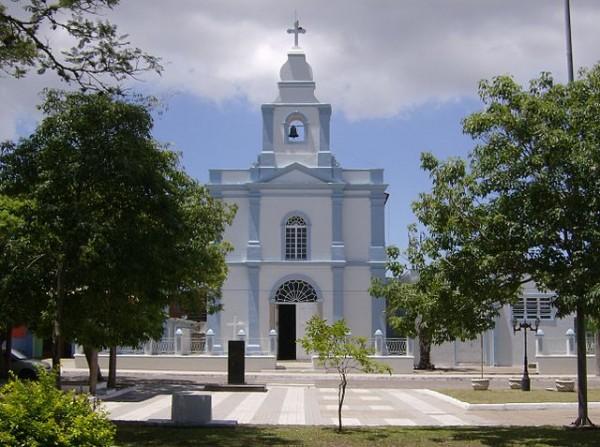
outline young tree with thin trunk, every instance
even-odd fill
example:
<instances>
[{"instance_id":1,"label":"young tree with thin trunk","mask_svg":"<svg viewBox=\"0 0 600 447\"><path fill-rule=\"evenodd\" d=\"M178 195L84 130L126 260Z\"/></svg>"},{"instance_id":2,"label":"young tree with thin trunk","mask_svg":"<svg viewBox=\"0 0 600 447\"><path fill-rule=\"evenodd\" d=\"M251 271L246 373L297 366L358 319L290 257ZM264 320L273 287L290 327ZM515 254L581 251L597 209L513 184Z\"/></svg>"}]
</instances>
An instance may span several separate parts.
<instances>
[{"instance_id":1,"label":"young tree with thin trunk","mask_svg":"<svg viewBox=\"0 0 600 447\"><path fill-rule=\"evenodd\" d=\"M326 321L315 315L306 324L306 334L299 342L307 353L315 353L318 357L318 361L326 368L336 369L340 380L338 387L338 431L342 432L342 411L348 383L348 374L353 371L360 371L368 373L381 373L386 372L391 374L391 368L372 359L368 356L373 354L373 350L367 346L367 339L363 337L356 337L351 335L348 327L344 320L339 320L330 325Z\"/></svg>"}]
</instances>

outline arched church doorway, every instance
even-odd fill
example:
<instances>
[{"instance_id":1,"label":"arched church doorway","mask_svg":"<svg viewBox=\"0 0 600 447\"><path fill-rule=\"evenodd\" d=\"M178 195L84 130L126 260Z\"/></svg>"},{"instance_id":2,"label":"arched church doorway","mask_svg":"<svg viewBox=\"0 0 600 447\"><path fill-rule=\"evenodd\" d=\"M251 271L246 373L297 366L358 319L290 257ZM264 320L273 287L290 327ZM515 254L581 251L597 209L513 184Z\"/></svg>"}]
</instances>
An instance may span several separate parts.
<instances>
[{"instance_id":1,"label":"arched church doorway","mask_svg":"<svg viewBox=\"0 0 600 447\"><path fill-rule=\"evenodd\" d=\"M278 349L277 358L280 360L295 360L297 351L297 311L298 307L306 303L316 303L318 298L315 289L307 282L303 280L290 280L283 283L276 291L274 297L274 301L277 307L277 317Z\"/></svg>"}]
</instances>

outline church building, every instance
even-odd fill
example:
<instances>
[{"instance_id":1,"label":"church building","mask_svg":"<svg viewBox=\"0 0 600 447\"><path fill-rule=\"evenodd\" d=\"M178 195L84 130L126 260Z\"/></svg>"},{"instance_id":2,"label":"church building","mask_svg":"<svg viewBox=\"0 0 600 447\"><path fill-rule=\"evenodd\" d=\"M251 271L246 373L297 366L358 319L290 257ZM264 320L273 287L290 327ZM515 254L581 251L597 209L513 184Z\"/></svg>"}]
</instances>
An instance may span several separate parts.
<instances>
[{"instance_id":1,"label":"church building","mask_svg":"<svg viewBox=\"0 0 600 447\"><path fill-rule=\"evenodd\" d=\"M295 45L287 52L287 59L281 68L276 99L262 105L262 144L257 161L249 168L211 170L208 186L213 196L236 206L238 210L234 222L225 232L224 239L233 244L234 249L227 257L229 274L222 290L222 312L208 316L207 329L213 330L216 345L226 346L227 340L245 337L248 352L269 352L269 335L277 337L277 359L300 359L309 357L295 341L304 335L306 321L316 314L331 322L344 318L355 335L370 337L379 329L385 334L385 301L371 297L368 291L372 277L385 277L384 211L387 195L382 169L343 169L332 154L330 124L332 107L315 96L316 84L305 54L298 44L298 35L305 32L296 21L289 33L294 34Z\"/></svg>"}]
</instances>

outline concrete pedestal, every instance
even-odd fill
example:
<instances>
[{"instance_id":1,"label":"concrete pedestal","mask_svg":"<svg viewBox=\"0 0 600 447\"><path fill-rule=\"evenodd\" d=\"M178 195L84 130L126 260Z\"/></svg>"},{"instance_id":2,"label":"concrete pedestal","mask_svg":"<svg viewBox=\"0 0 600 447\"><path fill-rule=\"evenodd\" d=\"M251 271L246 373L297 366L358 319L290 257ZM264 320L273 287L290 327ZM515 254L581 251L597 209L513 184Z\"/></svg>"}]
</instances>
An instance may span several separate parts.
<instances>
[{"instance_id":1,"label":"concrete pedestal","mask_svg":"<svg viewBox=\"0 0 600 447\"><path fill-rule=\"evenodd\" d=\"M179 392L172 395L172 406L171 419L176 424L182 424L199 425L211 423L212 418L212 405L210 393L200 392L192 391L194 392Z\"/></svg>"}]
</instances>

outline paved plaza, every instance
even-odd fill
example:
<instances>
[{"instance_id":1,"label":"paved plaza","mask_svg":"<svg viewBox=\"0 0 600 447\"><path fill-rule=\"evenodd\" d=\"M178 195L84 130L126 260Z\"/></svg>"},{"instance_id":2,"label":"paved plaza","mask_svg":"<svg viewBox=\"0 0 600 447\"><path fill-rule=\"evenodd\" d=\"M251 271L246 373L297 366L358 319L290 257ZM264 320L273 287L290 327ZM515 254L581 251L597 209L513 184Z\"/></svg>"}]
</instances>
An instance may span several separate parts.
<instances>
[{"instance_id":1,"label":"paved plaza","mask_svg":"<svg viewBox=\"0 0 600 447\"><path fill-rule=\"evenodd\" d=\"M321 388L303 384L298 385L278 385L270 386L267 392L213 392L212 397L213 419L219 421L235 421L240 424L273 425L337 425L337 388ZM489 425L490 422L436 396L427 390L415 389L348 389L344 405L343 421L346 425L359 426L438 426ZM158 394L140 401L125 401L121 398L109 399L104 404L112 419L126 421L154 421L169 420L171 415L171 394Z\"/></svg>"},{"instance_id":2,"label":"paved plaza","mask_svg":"<svg viewBox=\"0 0 600 447\"><path fill-rule=\"evenodd\" d=\"M577 413L576 404L520 404L488 406L466 405L436 391L441 389L470 387L470 375L460 374L371 375L351 374L343 411L343 422L349 426L432 426L567 425L575 419ZM337 425L337 375L332 373L317 373L305 371L275 371L246 375L248 383L267 383L268 392L212 392L212 420L228 423L263 425ZM124 371L119 374L119 383L127 387L121 394L104 399L102 404L114 421L143 421L159 423L169 421L171 414L171 399L173 393L181 391L200 391L205 383L225 383L227 375L216 373L184 373L172 371ZM492 375L492 388L506 388L509 374ZM532 388L544 388L554 382L552 377L534 376ZM85 377L86 370L68 369L64 373L67 380ZM593 421L600 421L600 405L593 402L590 406L590 416ZM599 387L599 378L590 376L590 386Z\"/></svg>"}]
</instances>

